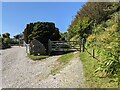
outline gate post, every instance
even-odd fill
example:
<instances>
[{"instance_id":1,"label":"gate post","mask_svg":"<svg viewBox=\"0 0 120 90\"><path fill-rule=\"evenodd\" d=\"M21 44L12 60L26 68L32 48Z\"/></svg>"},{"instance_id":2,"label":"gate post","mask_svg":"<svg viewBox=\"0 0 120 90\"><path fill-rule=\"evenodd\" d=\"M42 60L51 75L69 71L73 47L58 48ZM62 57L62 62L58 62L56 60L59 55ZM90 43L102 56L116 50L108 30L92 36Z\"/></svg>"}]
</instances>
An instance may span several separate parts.
<instances>
[{"instance_id":1,"label":"gate post","mask_svg":"<svg viewBox=\"0 0 120 90\"><path fill-rule=\"evenodd\" d=\"M49 56L52 50L51 40L49 38L48 43L48 54Z\"/></svg>"},{"instance_id":2,"label":"gate post","mask_svg":"<svg viewBox=\"0 0 120 90\"><path fill-rule=\"evenodd\" d=\"M81 51L81 40L79 40L79 41L80 53Z\"/></svg>"},{"instance_id":3,"label":"gate post","mask_svg":"<svg viewBox=\"0 0 120 90\"><path fill-rule=\"evenodd\" d=\"M82 38L81 42L82 44L82 52L84 52L85 46L85 38Z\"/></svg>"}]
</instances>

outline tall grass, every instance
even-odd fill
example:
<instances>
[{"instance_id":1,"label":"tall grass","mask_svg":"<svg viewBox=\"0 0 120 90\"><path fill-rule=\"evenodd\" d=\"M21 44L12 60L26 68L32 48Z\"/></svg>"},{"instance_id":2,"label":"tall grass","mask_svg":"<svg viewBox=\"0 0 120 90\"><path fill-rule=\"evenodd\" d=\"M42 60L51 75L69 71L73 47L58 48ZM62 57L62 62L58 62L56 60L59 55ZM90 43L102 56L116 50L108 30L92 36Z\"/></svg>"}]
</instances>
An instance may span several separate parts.
<instances>
[{"instance_id":1,"label":"tall grass","mask_svg":"<svg viewBox=\"0 0 120 90\"><path fill-rule=\"evenodd\" d=\"M91 88L117 88L118 86L117 82L113 80L115 79L114 78L104 77L103 74L104 73L96 72L96 68L97 69L99 65L97 60L91 57L87 52L82 52L84 53L80 53L80 60L82 61L84 70L84 73L86 81L85 80L86 87Z\"/></svg>"}]
</instances>

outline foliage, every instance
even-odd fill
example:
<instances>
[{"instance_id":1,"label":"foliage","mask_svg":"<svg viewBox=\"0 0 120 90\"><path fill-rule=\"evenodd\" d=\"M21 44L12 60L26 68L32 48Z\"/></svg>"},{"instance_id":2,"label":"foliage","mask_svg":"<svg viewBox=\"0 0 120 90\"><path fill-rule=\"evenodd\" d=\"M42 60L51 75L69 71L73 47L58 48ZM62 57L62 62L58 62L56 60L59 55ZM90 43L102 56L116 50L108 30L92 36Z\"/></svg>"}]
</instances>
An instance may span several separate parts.
<instances>
[{"instance_id":1,"label":"foliage","mask_svg":"<svg viewBox=\"0 0 120 90\"><path fill-rule=\"evenodd\" d=\"M69 63L72 59L72 57L75 55L72 53L67 53L69 54L65 54L58 59L59 62L63 64L65 64Z\"/></svg>"},{"instance_id":2,"label":"foliage","mask_svg":"<svg viewBox=\"0 0 120 90\"><path fill-rule=\"evenodd\" d=\"M27 24L27 25L24 31L24 39L26 43L30 43L31 41L31 40L35 39L39 41L44 44L45 47L47 50L48 46L47 44L49 39L54 40L59 40L60 36L59 31L59 29L55 27L55 24L50 22L35 22L37 23L33 23Z\"/></svg>"},{"instance_id":3,"label":"foliage","mask_svg":"<svg viewBox=\"0 0 120 90\"><path fill-rule=\"evenodd\" d=\"M87 40L89 43L94 42L96 37L94 36L96 35L90 35L87 39Z\"/></svg>"},{"instance_id":4,"label":"foliage","mask_svg":"<svg viewBox=\"0 0 120 90\"><path fill-rule=\"evenodd\" d=\"M19 43L15 38L11 38L10 40L10 44L14 45L18 45Z\"/></svg>"},{"instance_id":5,"label":"foliage","mask_svg":"<svg viewBox=\"0 0 120 90\"><path fill-rule=\"evenodd\" d=\"M104 21L106 21L111 18L111 14L112 14L117 11L119 11L120 5L119 3L115 2L87 2L80 11L77 12L77 14L74 19L71 23L71 24L68 29L69 38L71 38L75 36L76 34L81 36L80 37L80 38L82 37L86 37L90 34L91 34L92 29L94 28L94 24L99 24Z\"/></svg>"},{"instance_id":6,"label":"foliage","mask_svg":"<svg viewBox=\"0 0 120 90\"><path fill-rule=\"evenodd\" d=\"M10 45L10 34L9 33L6 33L2 34L2 38L1 36L2 42L2 47L3 49L8 48L10 47L9 43Z\"/></svg>"},{"instance_id":7,"label":"foliage","mask_svg":"<svg viewBox=\"0 0 120 90\"><path fill-rule=\"evenodd\" d=\"M21 45L22 46L24 42L24 40L23 42L24 37L23 33L21 33L16 35L15 35L11 43L14 44L19 44L19 47Z\"/></svg>"},{"instance_id":8,"label":"foliage","mask_svg":"<svg viewBox=\"0 0 120 90\"><path fill-rule=\"evenodd\" d=\"M120 32L118 20L117 22L115 19L115 17L119 17L120 17L120 14L117 14L118 15L114 14L113 15L114 18L110 17L112 18L104 23L105 24L107 25L102 25L102 28L100 28L105 30L101 30L101 32L94 33L96 34L96 37L94 39L97 41L91 41L91 44L96 44L96 48L99 50L98 55L99 53L99 58L101 58L101 61L99 69L97 69L99 73L99 71L101 71L105 73L107 74L105 75L112 77L110 76L115 77L116 77L116 81L117 79L119 83L120 81L119 73L120 71L120 38L119 36ZM89 39L94 35L90 35L87 40L89 41ZM108 22L114 22L112 23L110 24L112 25L108 24ZM99 24L97 27L96 25L96 28L100 26Z\"/></svg>"},{"instance_id":9,"label":"foliage","mask_svg":"<svg viewBox=\"0 0 120 90\"><path fill-rule=\"evenodd\" d=\"M30 41L29 38L28 38L30 34L32 34L33 29L34 25L33 23L29 23L31 24L27 24L25 29L24 30L23 34L24 32L24 39L27 44L31 42Z\"/></svg>"},{"instance_id":10,"label":"foliage","mask_svg":"<svg viewBox=\"0 0 120 90\"><path fill-rule=\"evenodd\" d=\"M3 38L10 38L10 34L9 33L6 33L2 34Z\"/></svg>"},{"instance_id":11,"label":"foliage","mask_svg":"<svg viewBox=\"0 0 120 90\"><path fill-rule=\"evenodd\" d=\"M80 39L79 40L79 35L76 35L69 40L71 41L79 41Z\"/></svg>"},{"instance_id":12,"label":"foliage","mask_svg":"<svg viewBox=\"0 0 120 90\"><path fill-rule=\"evenodd\" d=\"M63 32L65 33L60 33L61 37L60 40L64 40L62 41L67 40L69 39L67 32Z\"/></svg>"},{"instance_id":13,"label":"foliage","mask_svg":"<svg viewBox=\"0 0 120 90\"><path fill-rule=\"evenodd\" d=\"M23 33L21 33L14 36L14 37L16 40L23 39Z\"/></svg>"},{"instance_id":14,"label":"foliage","mask_svg":"<svg viewBox=\"0 0 120 90\"><path fill-rule=\"evenodd\" d=\"M80 33L81 38L85 38L88 37L89 34L91 34L91 28L93 23L88 17L84 17L83 20L81 20L78 24L78 30L77 28L79 35Z\"/></svg>"},{"instance_id":15,"label":"foliage","mask_svg":"<svg viewBox=\"0 0 120 90\"><path fill-rule=\"evenodd\" d=\"M78 34L80 39L84 37L84 38L88 39L86 41L86 48L90 48L94 49L97 53L97 57L100 61L99 65L96 66L99 66L99 70L98 68L97 71L102 73L104 72L106 76L113 77L118 81L120 87L120 26L120 3L118 2L87 2L82 8L81 10L77 12L77 14L74 19L71 23L71 24L68 29L68 34L70 34L70 38L74 37Z\"/></svg>"},{"instance_id":16,"label":"foliage","mask_svg":"<svg viewBox=\"0 0 120 90\"><path fill-rule=\"evenodd\" d=\"M99 63L86 52L82 52L84 53L80 53L80 60L82 61L83 65L84 72L85 78L85 84L87 88L117 88L118 87L117 82L113 79L115 78L104 77L104 73L100 72L95 72L99 65ZM90 52L92 48L89 48L88 51Z\"/></svg>"},{"instance_id":17,"label":"foliage","mask_svg":"<svg viewBox=\"0 0 120 90\"><path fill-rule=\"evenodd\" d=\"M74 22L69 29L68 28L68 32L70 37L71 38L76 35L79 35L79 38L85 38L91 33L91 29L92 27L93 21L92 21L87 17L85 17L81 20L76 20L76 22L74 26ZM77 23L77 24L76 25L76 23Z\"/></svg>"}]
</instances>

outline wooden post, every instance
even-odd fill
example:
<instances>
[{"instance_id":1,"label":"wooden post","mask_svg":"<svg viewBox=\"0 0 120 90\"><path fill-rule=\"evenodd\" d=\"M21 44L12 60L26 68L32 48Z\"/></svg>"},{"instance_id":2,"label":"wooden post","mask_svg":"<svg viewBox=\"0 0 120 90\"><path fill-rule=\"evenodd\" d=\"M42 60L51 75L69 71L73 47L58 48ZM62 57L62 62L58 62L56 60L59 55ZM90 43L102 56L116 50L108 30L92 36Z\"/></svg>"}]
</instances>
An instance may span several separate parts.
<instances>
[{"instance_id":1,"label":"wooden post","mask_svg":"<svg viewBox=\"0 0 120 90\"><path fill-rule=\"evenodd\" d=\"M84 52L84 49L85 47L83 42L82 48L82 52Z\"/></svg>"},{"instance_id":2,"label":"wooden post","mask_svg":"<svg viewBox=\"0 0 120 90\"><path fill-rule=\"evenodd\" d=\"M19 48L20 46L20 38L19 40Z\"/></svg>"},{"instance_id":3,"label":"wooden post","mask_svg":"<svg viewBox=\"0 0 120 90\"><path fill-rule=\"evenodd\" d=\"M48 55L50 55L52 49L51 40L49 38L48 43Z\"/></svg>"},{"instance_id":4,"label":"wooden post","mask_svg":"<svg viewBox=\"0 0 120 90\"><path fill-rule=\"evenodd\" d=\"M82 44L82 52L84 52L85 44L85 38L82 38L81 42Z\"/></svg>"},{"instance_id":5,"label":"wooden post","mask_svg":"<svg viewBox=\"0 0 120 90\"><path fill-rule=\"evenodd\" d=\"M75 48L75 45L73 40L73 45L74 47L72 48Z\"/></svg>"},{"instance_id":6,"label":"wooden post","mask_svg":"<svg viewBox=\"0 0 120 90\"><path fill-rule=\"evenodd\" d=\"M63 46L63 48L63 53L65 50ZM65 42L65 40L63 43L64 46Z\"/></svg>"},{"instance_id":7,"label":"wooden post","mask_svg":"<svg viewBox=\"0 0 120 90\"><path fill-rule=\"evenodd\" d=\"M80 51L81 53L81 39L79 42Z\"/></svg>"},{"instance_id":8,"label":"wooden post","mask_svg":"<svg viewBox=\"0 0 120 90\"><path fill-rule=\"evenodd\" d=\"M93 58L95 58L95 48L94 50L93 48L92 53Z\"/></svg>"},{"instance_id":9,"label":"wooden post","mask_svg":"<svg viewBox=\"0 0 120 90\"><path fill-rule=\"evenodd\" d=\"M26 51L27 55L28 53L27 50L28 52L27 46L28 45L24 45L26 46Z\"/></svg>"},{"instance_id":10,"label":"wooden post","mask_svg":"<svg viewBox=\"0 0 120 90\"><path fill-rule=\"evenodd\" d=\"M30 44L28 44L28 54L30 54Z\"/></svg>"}]
</instances>

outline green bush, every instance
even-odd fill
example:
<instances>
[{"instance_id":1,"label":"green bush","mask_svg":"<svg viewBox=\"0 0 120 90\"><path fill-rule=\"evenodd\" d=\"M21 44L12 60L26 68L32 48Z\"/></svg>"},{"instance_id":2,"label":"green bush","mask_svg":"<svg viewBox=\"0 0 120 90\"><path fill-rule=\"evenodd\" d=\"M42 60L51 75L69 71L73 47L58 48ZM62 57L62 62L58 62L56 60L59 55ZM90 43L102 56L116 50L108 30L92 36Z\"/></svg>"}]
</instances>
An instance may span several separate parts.
<instances>
[{"instance_id":1,"label":"green bush","mask_svg":"<svg viewBox=\"0 0 120 90\"><path fill-rule=\"evenodd\" d=\"M33 39L35 39L39 41L45 46L46 50L48 49L48 42L49 38L51 40L59 40L61 36L60 37L59 30L59 29L55 27L55 24L51 22L37 22L28 24L27 25L24 31L24 39L26 43L30 43Z\"/></svg>"}]
</instances>

